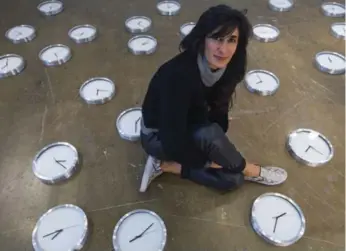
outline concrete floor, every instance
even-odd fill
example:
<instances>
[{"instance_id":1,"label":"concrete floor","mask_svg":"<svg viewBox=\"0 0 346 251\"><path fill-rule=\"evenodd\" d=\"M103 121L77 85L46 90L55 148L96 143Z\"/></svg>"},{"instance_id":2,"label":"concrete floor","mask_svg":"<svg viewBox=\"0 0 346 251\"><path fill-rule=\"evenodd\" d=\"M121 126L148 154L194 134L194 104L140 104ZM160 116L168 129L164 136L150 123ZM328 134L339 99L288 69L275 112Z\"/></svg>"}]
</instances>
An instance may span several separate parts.
<instances>
[{"instance_id":1,"label":"concrete floor","mask_svg":"<svg viewBox=\"0 0 346 251\"><path fill-rule=\"evenodd\" d=\"M345 76L332 76L321 73L312 66L314 54L325 49L344 53L344 42L329 35L329 28L332 23L341 19L324 17L319 11L320 1L307 0L297 3L295 9L288 13L276 13L269 10L266 1L243 0L239 1L183 1L180 16L164 17L157 15L155 8L156 1L111 1L107 0L91 1L65 1L65 11L54 18L43 18L36 10L37 1L6 0L1 2L0 15L0 34L4 34L10 27L24 23L34 25L38 30L38 37L28 44L14 45L5 40L4 35L0 41L0 54L18 53L28 61L24 72L18 76L0 80L0 248L5 251L32 250L31 233L38 218L48 209L58 204L73 203L86 210L92 226L92 232L84 250L97 251L111 249L111 237L114 226L121 216L134 209L143 208L154 210L164 219L168 229L167 251L280 250L267 244L254 233L249 224L248 215L253 199L265 192L281 192L293 198L301 207L307 219L307 229L303 239L285 250L345 251L344 221L345 129L344 118ZM162 176L153 183L147 193L142 194L138 192L145 156L138 143L130 143L119 138L114 126L115 119L122 110L141 104L150 78L159 65L177 53L177 49L180 39L177 33L181 24L190 21L195 21L206 8L217 3L228 3L236 7L249 9L248 15L253 23L269 22L280 28L282 34L278 42L267 44L252 41L249 47L249 69L258 68L270 70L279 76L282 85L273 97L262 97L249 93L241 83L237 89L236 104L230 115L234 116L228 136L249 160L281 166L288 170L289 177L286 183L278 187L266 187L248 183L238 191L223 195L206 188L170 175ZM33 175L31 166L34 155L44 146L55 141L68 141L78 148L83 158L82 170L72 179L64 184L49 186L42 183ZM307 127L320 131L330 139L335 148L335 155L331 162L320 168L309 168L298 163L288 155L284 147L286 134L299 127ZM124 29L124 21L128 16L137 15L149 15L153 21L153 27L149 33L157 37L159 44L158 50L153 56L136 57L128 53L126 45L130 35ZM78 95L79 86L86 80L95 76L104 76L114 80L118 91L114 99L103 106L89 106L83 103ZM64 43L73 49L73 58L65 65L54 68L44 68L38 58L38 53L43 47L53 43ZM86 23L97 25L100 35L92 44L76 45L67 37L67 32L72 26Z\"/></svg>"}]
</instances>

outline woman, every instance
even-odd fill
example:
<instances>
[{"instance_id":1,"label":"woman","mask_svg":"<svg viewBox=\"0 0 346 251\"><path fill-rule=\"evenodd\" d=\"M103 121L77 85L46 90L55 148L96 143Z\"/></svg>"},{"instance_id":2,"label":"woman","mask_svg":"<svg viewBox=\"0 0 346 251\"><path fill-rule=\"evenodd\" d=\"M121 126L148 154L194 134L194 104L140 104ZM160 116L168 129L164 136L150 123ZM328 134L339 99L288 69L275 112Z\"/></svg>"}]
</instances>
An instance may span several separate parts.
<instances>
[{"instance_id":1,"label":"woman","mask_svg":"<svg viewBox=\"0 0 346 251\"><path fill-rule=\"evenodd\" d=\"M242 81L245 76L248 39L251 35L252 27L244 13L224 5L218 5L210 8L202 14L193 30L183 39L180 45L181 53L162 65L153 76L149 85L142 107L141 142L144 149L149 156L144 171L140 191L144 192L154 178L165 172L173 173L202 185L225 191L232 190L240 186L247 180L267 185L277 185L283 183L287 178L286 170L276 167L265 167L247 162L225 135L228 129L228 112L237 83Z\"/></svg>"}]
</instances>

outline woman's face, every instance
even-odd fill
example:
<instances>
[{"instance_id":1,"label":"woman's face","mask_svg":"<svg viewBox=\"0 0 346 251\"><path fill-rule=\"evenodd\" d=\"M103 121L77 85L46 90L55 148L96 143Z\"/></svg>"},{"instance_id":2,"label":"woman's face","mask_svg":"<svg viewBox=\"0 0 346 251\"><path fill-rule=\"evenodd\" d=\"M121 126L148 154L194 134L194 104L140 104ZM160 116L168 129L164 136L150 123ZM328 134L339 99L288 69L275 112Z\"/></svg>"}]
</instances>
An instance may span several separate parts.
<instances>
[{"instance_id":1,"label":"woman's face","mask_svg":"<svg viewBox=\"0 0 346 251\"><path fill-rule=\"evenodd\" d=\"M233 33L223 38L206 38L205 45L205 52L204 52L209 64L210 68L213 69L225 68L232 58L236 50L238 42L239 32L237 27L236 29L234 29Z\"/></svg>"}]
</instances>

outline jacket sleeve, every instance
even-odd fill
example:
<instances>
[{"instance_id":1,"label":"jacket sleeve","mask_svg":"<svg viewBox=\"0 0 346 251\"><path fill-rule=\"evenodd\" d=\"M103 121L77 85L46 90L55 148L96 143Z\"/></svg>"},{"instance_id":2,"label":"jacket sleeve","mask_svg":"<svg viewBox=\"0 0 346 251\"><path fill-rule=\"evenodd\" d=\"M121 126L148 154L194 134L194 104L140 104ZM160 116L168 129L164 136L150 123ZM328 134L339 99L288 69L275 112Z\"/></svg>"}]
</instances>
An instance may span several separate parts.
<instances>
[{"instance_id":1,"label":"jacket sleeve","mask_svg":"<svg viewBox=\"0 0 346 251\"><path fill-rule=\"evenodd\" d=\"M171 74L171 76L166 76L158 78L161 82L160 95L160 117L159 134L165 155L171 160L179 163L182 165L187 165L193 167L200 167L200 165L204 165L204 161L197 149L190 143L191 136L188 133L188 116L192 93L187 81L184 80L182 76Z\"/></svg>"}]
</instances>

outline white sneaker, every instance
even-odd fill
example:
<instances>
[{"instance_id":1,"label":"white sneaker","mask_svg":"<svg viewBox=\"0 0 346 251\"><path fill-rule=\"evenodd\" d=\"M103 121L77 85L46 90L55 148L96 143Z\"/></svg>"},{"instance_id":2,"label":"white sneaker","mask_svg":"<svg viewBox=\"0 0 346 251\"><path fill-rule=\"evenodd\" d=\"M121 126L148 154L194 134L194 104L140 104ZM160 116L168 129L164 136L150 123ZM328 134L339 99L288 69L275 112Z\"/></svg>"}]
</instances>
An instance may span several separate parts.
<instances>
[{"instance_id":1,"label":"white sneaker","mask_svg":"<svg viewBox=\"0 0 346 251\"><path fill-rule=\"evenodd\" d=\"M256 177L251 177L245 176L244 178L245 180L254 182L270 186L277 185L281 184L286 181L287 177L287 173L284 169L277 167L264 167L260 166L261 170L260 171L260 176Z\"/></svg>"},{"instance_id":2,"label":"white sneaker","mask_svg":"<svg viewBox=\"0 0 346 251\"><path fill-rule=\"evenodd\" d=\"M160 176L163 172L161 168L160 167L160 161L157 159L151 156L149 156L146 163L144 170L140 187L139 191L141 192L145 192L150 184L156 177Z\"/></svg>"}]
</instances>

